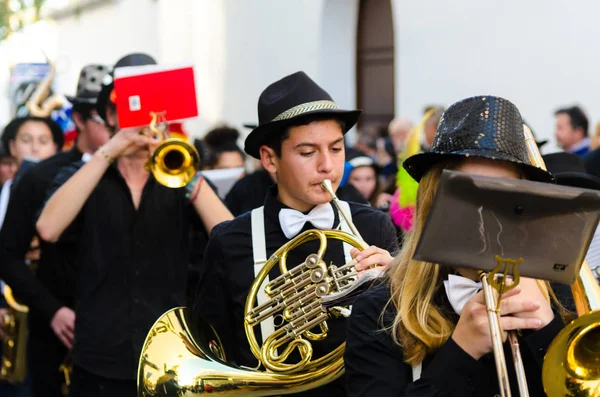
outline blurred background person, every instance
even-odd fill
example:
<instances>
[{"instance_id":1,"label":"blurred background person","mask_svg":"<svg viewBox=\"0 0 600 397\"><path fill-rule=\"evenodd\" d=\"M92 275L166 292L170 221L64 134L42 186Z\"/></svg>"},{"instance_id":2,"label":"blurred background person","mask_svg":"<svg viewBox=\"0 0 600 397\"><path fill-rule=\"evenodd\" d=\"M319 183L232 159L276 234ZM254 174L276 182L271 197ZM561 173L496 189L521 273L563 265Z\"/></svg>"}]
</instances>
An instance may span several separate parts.
<instances>
[{"instance_id":1,"label":"blurred background person","mask_svg":"<svg viewBox=\"0 0 600 397\"><path fill-rule=\"evenodd\" d=\"M565 151L579 156L583 156L589 153L591 142L588 131L589 122L587 117L581 108L577 106L558 109L555 113L555 136L558 146Z\"/></svg>"},{"instance_id":2,"label":"blurred background person","mask_svg":"<svg viewBox=\"0 0 600 397\"><path fill-rule=\"evenodd\" d=\"M348 162L350 166L348 179L348 183L352 185L372 207L386 211L389 209L389 203L392 199L392 195L382 192L378 176L378 168L374 161L369 157L364 155L360 155L350 159Z\"/></svg>"},{"instance_id":3,"label":"blurred background person","mask_svg":"<svg viewBox=\"0 0 600 397\"><path fill-rule=\"evenodd\" d=\"M216 169L239 168L245 168L245 163L246 157L244 153L237 143L240 134L238 130L226 125L222 125L210 130L203 139L203 143L205 144L207 153L207 158L203 166L207 170Z\"/></svg>"},{"instance_id":4,"label":"blurred background person","mask_svg":"<svg viewBox=\"0 0 600 397\"><path fill-rule=\"evenodd\" d=\"M9 152L0 143L0 190L5 183L9 180L13 178L16 172L17 168L17 162L15 158L11 156Z\"/></svg>"},{"instance_id":5,"label":"blurred background person","mask_svg":"<svg viewBox=\"0 0 600 397\"><path fill-rule=\"evenodd\" d=\"M2 225L8 204L13 179L18 177L19 171L24 162L28 160L30 165L34 163L48 158L60 151L64 143L64 134L60 126L50 119L30 116L13 119L4 129L1 139L3 147L8 148L9 153L16 160L16 167L15 176L3 184L0 194L0 228Z\"/></svg>"}]
</instances>

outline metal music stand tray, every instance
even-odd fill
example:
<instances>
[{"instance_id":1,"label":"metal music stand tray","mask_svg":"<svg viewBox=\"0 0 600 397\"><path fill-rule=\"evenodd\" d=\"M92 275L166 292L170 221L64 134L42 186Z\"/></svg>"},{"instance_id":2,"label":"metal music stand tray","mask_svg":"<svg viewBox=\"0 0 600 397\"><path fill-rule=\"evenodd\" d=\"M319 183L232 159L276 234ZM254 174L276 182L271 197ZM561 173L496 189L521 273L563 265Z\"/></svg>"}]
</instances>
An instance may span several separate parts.
<instances>
[{"instance_id":1,"label":"metal music stand tray","mask_svg":"<svg viewBox=\"0 0 600 397\"><path fill-rule=\"evenodd\" d=\"M414 259L449 266L471 268L493 273L503 261L517 267L521 276L572 284L576 279L600 218L600 192L591 190L516 179L495 178L445 170L442 174L434 201L414 255Z\"/></svg>"}]
</instances>

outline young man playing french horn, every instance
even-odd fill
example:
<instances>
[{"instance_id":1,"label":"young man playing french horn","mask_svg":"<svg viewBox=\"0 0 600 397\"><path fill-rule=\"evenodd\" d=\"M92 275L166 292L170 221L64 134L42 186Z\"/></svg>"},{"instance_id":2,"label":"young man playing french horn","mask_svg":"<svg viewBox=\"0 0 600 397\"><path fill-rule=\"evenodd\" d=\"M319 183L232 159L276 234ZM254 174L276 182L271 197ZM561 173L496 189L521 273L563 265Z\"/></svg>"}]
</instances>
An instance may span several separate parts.
<instances>
[{"instance_id":1,"label":"young man playing french horn","mask_svg":"<svg viewBox=\"0 0 600 397\"><path fill-rule=\"evenodd\" d=\"M204 317L215 329L224 347L228 360L239 366L256 367L258 362L251 352L244 330L244 305L251 286L262 265L276 250L304 231L312 229L334 229L339 226L341 217L332 202L332 196L320 186L324 180L330 180L335 192L343 175L345 157L344 146L344 135L357 121L361 111L340 110L329 95L303 72L298 72L273 83L263 91L258 102L259 126L252 131L245 141L245 152L261 161L262 165L278 182L266 195L264 206L215 227L206 249L204 266L205 270L195 314ZM342 202L353 223L370 247L361 252L357 249L344 251L343 244L337 240L328 240L324 261L328 265L332 263L339 267L353 259L357 261L356 270L361 271L375 265L387 266L398 249L395 228L387 215L368 206ZM332 318L326 321L329 328L327 339L312 343L314 351L313 360L328 353L344 342L346 322L343 318ZM309 254L316 253L319 246L318 241L311 241L292 250L287 258L288 270L304 262ZM346 392L342 380L338 380L307 392L310 396L345 396ZM261 328L262 340L281 324L276 319L270 331ZM277 266L268 273L271 281L281 274ZM298 357L292 354L285 363L297 362Z\"/></svg>"}]
</instances>

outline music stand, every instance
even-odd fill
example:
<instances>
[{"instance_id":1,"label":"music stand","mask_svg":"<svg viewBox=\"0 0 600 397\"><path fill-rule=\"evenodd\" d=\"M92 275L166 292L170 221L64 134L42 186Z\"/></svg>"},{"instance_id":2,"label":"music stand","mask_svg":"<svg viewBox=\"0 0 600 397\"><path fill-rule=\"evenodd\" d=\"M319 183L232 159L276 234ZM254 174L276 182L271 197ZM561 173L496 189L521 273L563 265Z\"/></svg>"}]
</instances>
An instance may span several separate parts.
<instances>
[{"instance_id":1,"label":"music stand","mask_svg":"<svg viewBox=\"0 0 600 397\"><path fill-rule=\"evenodd\" d=\"M572 284L576 279L600 218L600 192L591 190L516 179L495 178L445 170L442 174L434 201L414 255L413 259L455 267L471 268L491 272L500 264L498 258L516 262L521 276Z\"/></svg>"}]
</instances>

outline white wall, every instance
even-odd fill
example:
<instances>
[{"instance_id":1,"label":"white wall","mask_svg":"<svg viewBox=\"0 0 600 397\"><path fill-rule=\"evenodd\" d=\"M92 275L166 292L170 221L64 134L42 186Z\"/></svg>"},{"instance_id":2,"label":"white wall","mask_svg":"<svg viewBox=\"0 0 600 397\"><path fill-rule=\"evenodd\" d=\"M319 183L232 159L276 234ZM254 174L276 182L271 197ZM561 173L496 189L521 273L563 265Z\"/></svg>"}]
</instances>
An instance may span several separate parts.
<instances>
[{"instance_id":1,"label":"white wall","mask_svg":"<svg viewBox=\"0 0 600 397\"><path fill-rule=\"evenodd\" d=\"M320 23L322 27L319 60L320 65L319 82L330 94L340 107L348 109L355 109L357 102L356 83L357 45L356 41L358 24L359 0L325 0L323 14ZM351 145L355 140L355 128L346 135L347 140Z\"/></svg>"},{"instance_id":2,"label":"white wall","mask_svg":"<svg viewBox=\"0 0 600 397\"><path fill-rule=\"evenodd\" d=\"M511 0L497 1L463 0L450 2L442 0L427 1L393 0L396 29L396 112L418 119L424 104L433 102L448 105L461 98L481 94L491 94L505 97L517 105L538 136L553 140L546 152L555 150L553 135L553 111L560 106L580 103L587 112L592 122L597 122L600 116L600 54L597 50L600 31L597 16L600 11L600 3L594 0L582 0L575 2L566 0L526 1Z\"/></svg>"},{"instance_id":3,"label":"white wall","mask_svg":"<svg viewBox=\"0 0 600 397\"><path fill-rule=\"evenodd\" d=\"M79 71L85 64L94 63L114 64L121 56L131 52L146 52L157 57L159 47L158 43L156 1L148 0L122 0L108 3L106 5L82 11L81 15L61 18L52 23L38 23L0 43L0 92L3 96L8 86L8 71L9 65L20 62L45 62L41 50L46 51L51 59L56 61L57 73L54 84L55 91L67 94L75 93ZM4 105L0 107L0 127L9 121L8 107L3 99Z\"/></svg>"},{"instance_id":4,"label":"white wall","mask_svg":"<svg viewBox=\"0 0 600 397\"><path fill-rule=\"evenodd\" d=\"M129 51L149 52L162 63L190 62L195 64L200 118L186 124L190 133L201 136L215 122L226 121L240 127L243 122L257 122L256 105L259 94L269 83L298 70L304 70L327 89L342 107L356 107L356 33L359 0L119 0L84 12L80 15L61 19L26 40L22 34L0 43L0 94L6 90L8 62L41 61L40 46L60 59L56 88L63 93L73 93L80 67L89 62L112 63ZM553 139L553 112L557 107L578 102L588 111L593 124L600 119L599 82L600 52L596 51L600 30L596 17L600 11L600 3L594 0L500 1L460 0L452 2L444 0L419 1L409 0L392 0L395 27L396 69L396 113L418 120L424 105L434 103L448 105L461 98L479 94L501 95L516 103L539 136ZM7 105L0 101L0 124L6 123Z\"/></svg>"}]
</instances>

